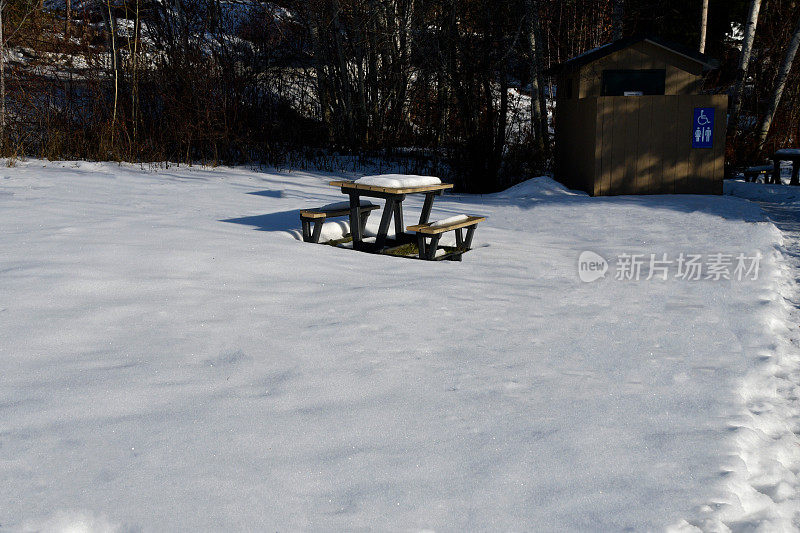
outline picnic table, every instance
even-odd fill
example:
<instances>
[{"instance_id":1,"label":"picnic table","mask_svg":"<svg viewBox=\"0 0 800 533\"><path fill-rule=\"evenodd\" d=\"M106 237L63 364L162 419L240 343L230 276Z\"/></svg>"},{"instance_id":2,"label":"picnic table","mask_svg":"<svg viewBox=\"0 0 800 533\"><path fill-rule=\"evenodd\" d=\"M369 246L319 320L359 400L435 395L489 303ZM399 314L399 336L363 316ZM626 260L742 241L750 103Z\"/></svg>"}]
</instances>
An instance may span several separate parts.
<instances>
[{"instance_id":1,"label":"picnic table","mask_svg":"<svg viewBox=\"0 0 800 533\"><path fill-rule=\"evenodd\" d=\"M781 183L780 176L780 161L788 161L792 162L792 169L790 185L796 186L800 186L800 149L796 148L789 148L787 149L780 149L775 152L773 156L773 166L774 164L772 179L772 183L779 184Z\"/></svg>"},{"instance_id":2,"label":"picnic table","mask_svg":"<svg viewBox=\"0 0 800 533\"><path fill-rule=\"evenodd\" d=\"M417 240L415 235L406 233L403 221L402 203L408 194L424 194L425 198L418 224L424 224L428 222L435 197L441 195L443 191L453 188L452 184L438 184L394 187L364 184L353 181L332 181L329 185L341 188L341 192L349 196L350 208L350 227L354 248L363 250L368 248L383 249L387 241L388 230L391 222L394 217L395 239L398 243L411 242ZM386 199L386 202L374 245L366 244L363 239L362 229L359 223L360 201L362 197Z\"/></svg>"},{"instance_id":3,"label":"picnic table","mask_svg":"<svg viewBox=\"0 0 800 533\"><path fill-rule=\"evenodd\" d=\"M761 165L751 166L744 169L743 174L746 182L756 182L760 176L763 176L765 184L770 182L770 176L774 171L774 167L770 163L765 165Z\"/></svg>"}]
</instances>

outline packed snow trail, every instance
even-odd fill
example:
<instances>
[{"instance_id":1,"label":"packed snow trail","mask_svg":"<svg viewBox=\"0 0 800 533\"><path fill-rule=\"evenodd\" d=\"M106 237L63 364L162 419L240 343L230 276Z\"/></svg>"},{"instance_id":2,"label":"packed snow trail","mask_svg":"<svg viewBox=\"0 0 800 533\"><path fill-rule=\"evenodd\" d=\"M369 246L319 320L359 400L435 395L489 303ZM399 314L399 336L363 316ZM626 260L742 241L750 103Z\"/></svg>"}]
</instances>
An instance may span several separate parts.
<instances>
[{"instance_id":1,"label":"packed snow trail","mask_svg":"<svg viewBox=\"0 0 800 533\"><path fill-rule=\"evenodd\" d=\"M784 235L781 251L786 263L782 266L789 271L779 297L789 313L789 322L775 321L773 327L776 338L775 352L769 355L769 361L762 370L748 377L745 383L745 399L750 421L745 421L737 438L748 475L741 498L745 514L730 521L727 525L735 530L750 529L755 526L776 531L800 531L800 401L800 337L797 332L800 321L800 302L798 298L798 282L800 278L800 203L793 200L795 192L783 190L783 201L758 201L768 217ZM746 184L752 189L757 184Z\"/></svg>"},{"instance_id":2,"label":"packed snow trail","mask_svg":"<svg viewBox=\"0 0 800 533\"><path fill-rule=\"evenodd\" d=\"M771 349L761 354L762 364L744 378L742 386L743 413L731 427L737 446L730 468L729 484L733 498L718 500L700 509L699 518L691 523L685 522L676 530L731 531L800 531L800 373L800 304L798 286L800 279L800 191L783 185L766 186L754 183L726 182L726 194L755 200L784 237L780 247L783 258L784 282L780 283L774 303L786 312L776 312L770 326L775 339Z\"/></svg>"}]
</instances>

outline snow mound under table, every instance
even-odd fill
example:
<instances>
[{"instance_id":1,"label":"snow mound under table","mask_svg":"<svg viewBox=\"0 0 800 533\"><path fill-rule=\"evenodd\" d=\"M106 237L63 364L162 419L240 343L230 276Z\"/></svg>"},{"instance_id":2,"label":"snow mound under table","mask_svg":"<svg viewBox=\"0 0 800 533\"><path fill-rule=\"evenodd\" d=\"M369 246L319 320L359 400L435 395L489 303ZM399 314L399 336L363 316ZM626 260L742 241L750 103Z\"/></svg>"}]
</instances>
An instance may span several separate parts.
<instances>
[{"instance_id":1,"label":"snow mound under table","mask_svg":"<svg viewBox=\"0 0 800 533\"><path fill-rule=\"evenodd\" d=\"M392 188L401 188L420 187L434 185L440 185L442 182L438 177L413 175L395 174L386 174L382 175L366 176L355 180L355 183L363 185Z\"/></svg>"}]
</instances>

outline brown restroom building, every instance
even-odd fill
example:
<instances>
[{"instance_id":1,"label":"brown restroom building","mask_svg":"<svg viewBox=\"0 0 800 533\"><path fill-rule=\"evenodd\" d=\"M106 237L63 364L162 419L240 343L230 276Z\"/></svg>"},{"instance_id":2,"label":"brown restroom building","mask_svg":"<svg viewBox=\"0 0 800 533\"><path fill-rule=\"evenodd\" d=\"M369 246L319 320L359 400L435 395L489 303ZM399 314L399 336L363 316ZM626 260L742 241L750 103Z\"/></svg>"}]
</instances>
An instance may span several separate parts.
<instances>
[{"instance_id":1,"label":"brown restroom building","mask_svg":"<svg viewBox=\"0 0 800 533\"><path fill-rule=\"evenodd\" d=\"M630 194L722 194L728 95L699 94L704 72L717 66L709 57L656 38L632 38L620 40L578 56L554 68L550 73L557 77L557 95L555 117L555 178L568 187L585 191L592 196Z\"/></svg>"}]
</instances>

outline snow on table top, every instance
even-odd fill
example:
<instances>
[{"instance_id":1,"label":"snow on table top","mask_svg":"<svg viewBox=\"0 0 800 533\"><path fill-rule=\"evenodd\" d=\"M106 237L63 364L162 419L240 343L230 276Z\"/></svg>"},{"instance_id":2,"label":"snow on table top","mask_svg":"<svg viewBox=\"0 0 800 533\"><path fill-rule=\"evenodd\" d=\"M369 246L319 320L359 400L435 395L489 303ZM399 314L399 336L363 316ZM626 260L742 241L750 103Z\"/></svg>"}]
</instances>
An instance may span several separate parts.
<instances>
[{"instance_id":1,"label":"snow on table top","mask_svg":"<svg viewBox=\"0 0 800 533\"><path fill-rule=\"evenodd\" d=\"M780 156L800 156L800 149L796 148L787 148L783 149L780 149L775 152L775 155Z\"/></svg>"},{"instance_id":2,"label":"snow on table top","mask_svg":"<svg viewBox=\"0 0 800 533\"><path fill-rule=\"evenodd\" d=\"M387 174L383 175L365 176L356 180L355 183L366 185L391 188L405 188L438 185L442 183L438 177L428 176L408 175L398 174Z\"/></svg>"},{"instance_id":3,"label":"snow on table top","mask_svg":"<svg viewBox=\"0 0 800 533\"><path fill-rule=\"evenodd\" d=\"M441 216L477 211L493 217L461 264L405 260L298 242L287 233L298 230L297 209L335 200L324 172L260 173L241 168L144 170L135 165L27 162L0 171L0 427L0 524L8 530L104 521L141 531L322 530L661 530L682 520L744 520L748 527L767 524L774 507L748 483L740 442L762 442L744 405L752 391L742 385L750 373L776 364L775 340L787 309L776 289L787 277L776 264L777 233L754 204L732 197L667 196L590 198L541 177L494 195L449 197L433 206ZM653 254L761 252L764 256L757 281L615 281L613 262L605 279L583 284L577 277L577 259L587 249L611 259L621 253ZM765 459L757 486L772 495L783 495L793 478L772 475ZM789 466L800 446L788 435L778 457ZM423 198L410 197L404 204L409 219L420 213ZM780 411L765 410L773 425L789 427Z\"/></svg>"},{"instance_id":4,"label":"snow on table top","mask_svg":"<svg viewBox=\"0 0 800 533\"><path fill-rule=\"evenodd\" d=\"M457 215L443 219L432 222L430 224L431 227L440 227L464 221L470 218L466 215L460 214L462 215Z\"/></svg>"}]
</instances>

